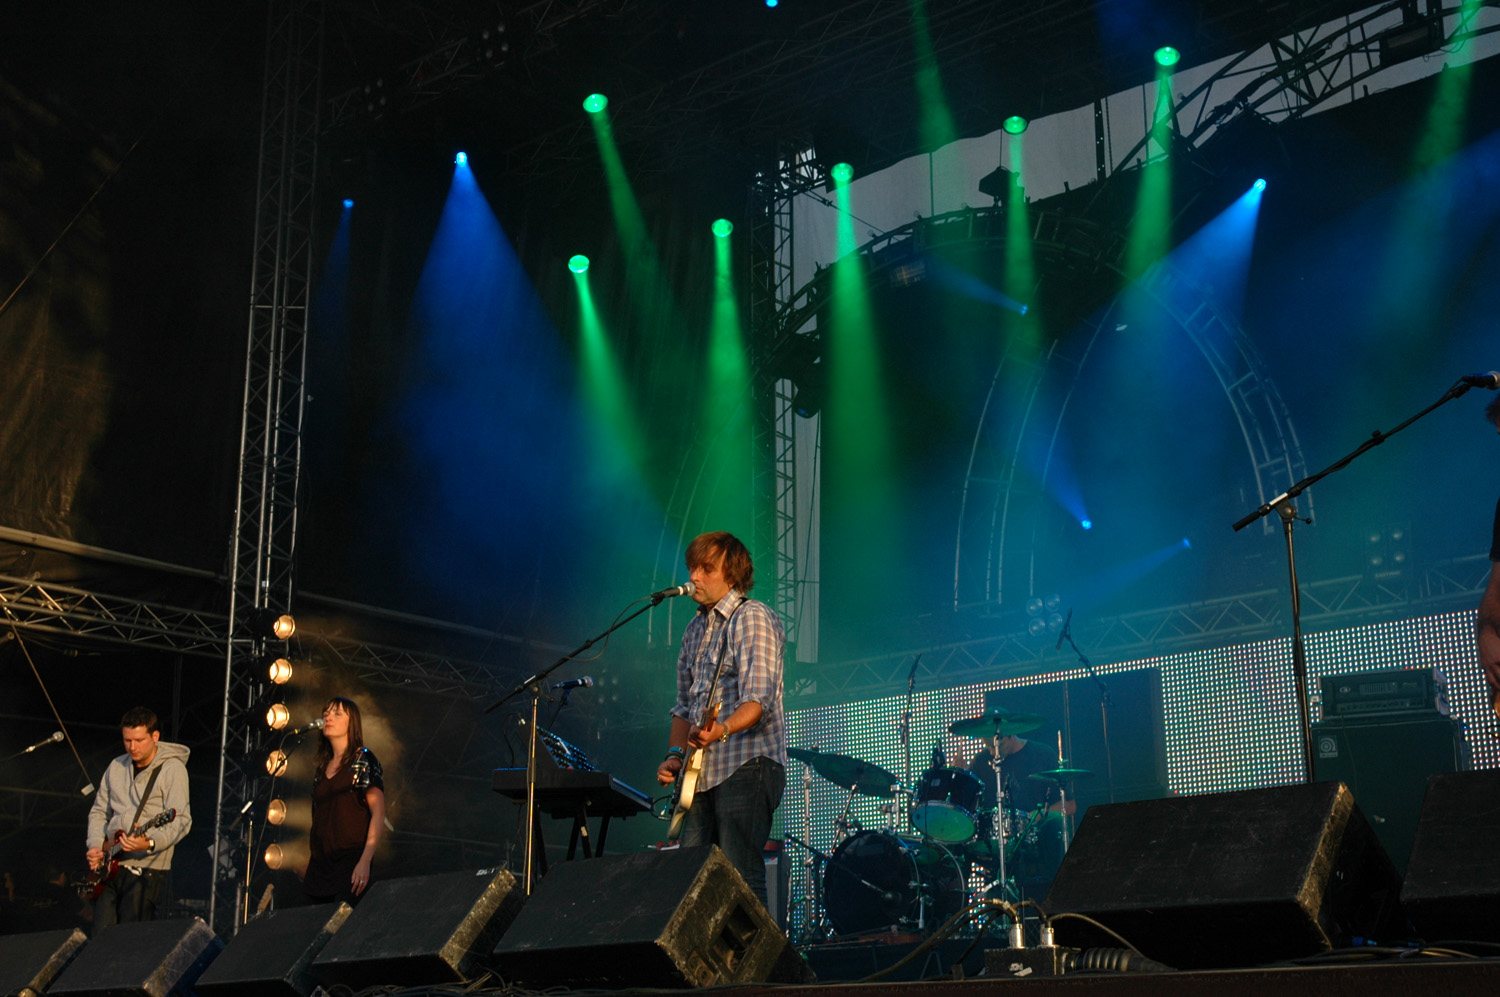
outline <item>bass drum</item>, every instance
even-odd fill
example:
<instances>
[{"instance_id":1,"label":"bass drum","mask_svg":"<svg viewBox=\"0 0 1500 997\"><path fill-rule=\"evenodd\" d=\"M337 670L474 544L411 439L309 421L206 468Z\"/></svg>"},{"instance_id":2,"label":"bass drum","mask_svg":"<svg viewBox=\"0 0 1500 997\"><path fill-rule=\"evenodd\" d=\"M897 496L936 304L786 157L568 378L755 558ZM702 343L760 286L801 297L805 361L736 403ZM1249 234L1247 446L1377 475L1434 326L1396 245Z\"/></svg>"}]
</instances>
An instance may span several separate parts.
<instances>
[{"instance_id":1,"label":"bass drum","mask_svg":"<svg viewBox=\"0 0 1500 997\"><path fill-rule=\"evenodd\" d=\"M966 894L963 870L956 856L940 844L926 843L916 845L880 831L862 831L846 839L835 851L824 873L824 904L837 934L844 935L891 930L932 930L962 909Z\"/></svg>"}]
</instances>

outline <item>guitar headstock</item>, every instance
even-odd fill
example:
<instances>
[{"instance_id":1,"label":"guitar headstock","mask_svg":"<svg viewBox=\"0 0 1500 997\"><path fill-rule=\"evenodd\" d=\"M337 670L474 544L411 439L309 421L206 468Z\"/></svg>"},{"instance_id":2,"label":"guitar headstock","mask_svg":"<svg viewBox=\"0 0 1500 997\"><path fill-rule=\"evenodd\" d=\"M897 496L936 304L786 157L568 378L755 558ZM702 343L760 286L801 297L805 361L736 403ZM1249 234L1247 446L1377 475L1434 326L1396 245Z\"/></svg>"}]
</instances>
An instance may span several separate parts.
<instances>
[{"instance_id":1,"label":"guitar headstock","mask_svg":"<svg viewBox=\"0 0 1500 997\"><path fill-rule=\"evenodd\" d=\"M163 812L153 819L148 826L151 828L159 828L174 821L177 814L176 808L173 808Z\"/></svg>"}]
</instances>

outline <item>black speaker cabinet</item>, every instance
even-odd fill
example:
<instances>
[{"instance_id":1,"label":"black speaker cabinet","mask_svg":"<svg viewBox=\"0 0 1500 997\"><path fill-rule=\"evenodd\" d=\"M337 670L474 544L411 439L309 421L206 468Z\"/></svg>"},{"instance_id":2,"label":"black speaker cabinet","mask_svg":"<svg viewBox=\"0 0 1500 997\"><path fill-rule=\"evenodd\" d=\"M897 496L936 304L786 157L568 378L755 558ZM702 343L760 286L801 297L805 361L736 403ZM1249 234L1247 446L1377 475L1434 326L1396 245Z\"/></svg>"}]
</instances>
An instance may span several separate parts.
<instances>
[{"instance_id":1,"label":"black speaker cabinet","mask_svg":"<svg viewBox=\"0 0 1500 997\"><path fill-rule=\"evenodd\" d=\"M50 995L76 995L80 997L123 997L130 995L165 997L174 991L189 992L206 968L224 947L222 942L200 918L118 924L101 928L46 992Z\"/></svg>"},{"instance_id":2,"label":"black speaker cabinet","mask_svg":"<svg viewBox=\"0 0 1500 997\"><path fill-rule=\"evenodd\" d=\"M373 885L344 924L312 962L313 977L325 985L343 984L355 990L378 984L400 986L459 982L476 975L495 943L515 919L525 900L523 890L509 869L486 869L380 881Z\"/></svg>"},{"instance_id":3,"label":"black speaker cabinet","mask_svg":"<svg viewBox=\"0 0 1500 997\"><path fill-rule=\"evenodd\" d=\"M245 924L199 979L195 988L200 997L305 997L317 987L311 973L311 963L353 912L347 904L337 903L265 911Z\"/></svg>"},{"instance_id":4,"label":"black speaker cabinet","mask_svg":"<svg viewBox=\"0 0 1500 997\"><path fill-rule=\"evenodd\" d=\"M1087 811L1044 904L1049 916L1067 912L1086 914L1122 935L1152 959L1180 968L1245 967L1347 945L1356 937L1389 938L1399 933L1398 875L1347 789L1341 782L1312 784L1094 806ZM1114 947L1120 943L1074 918L1056 923L1059 944Z\"/></svg>"},{"instance_id":5,"label":"black speaker cabinet","mask_svg":"<svg viewBox=\"0 0 1500 997\"><path fill-rule=\"evenodd\" d=\"M813 983L811 971L717 845L634 853L554 866L534 892L527 907L493 953L503 979L534 989L560 985L573 988L694 987L753 982Z\"/></svg>"},{"instance_id":6,"label":"black speaker cabinet","mask_svg":"<svg viewBox=\"0 0 1500 997\"><path fill-rule=\"evenodd\" d=\"M1428 783L1401 898L1410 922L1419 935L1430 942L1446 940L1478 940L1500 943L1500 863L1495 854L1500 845L1500 770L1434 775Z\"/></svg>"},{"instance_id":7,"label":"black speaker cabinet","mask_svg":"<svg viewBox=\"0 0 1500 997\"><path fill-rule=\"evenodd\" d=\"M82 931L77 929L59 929L35 933L0 936L0 993L8 997L26 990L42 993L72 960L87 941Z\"/></svg>"},{"instance_id":8,"label":"black speaker cabinet","mask_svg":"<svg viewBox=\"0 0 1500 997\"><path fill-rule=\"evenodd\" d=\"M1454 722L1434 711L1415 715L1395 715L1326 721L1312 726L1317 781L1341 781L1350 787L1360 808L1398 871L1404 871L1410 854L1429 775L1459 771L1460 739Z\"/></svg>"}]
</instances>

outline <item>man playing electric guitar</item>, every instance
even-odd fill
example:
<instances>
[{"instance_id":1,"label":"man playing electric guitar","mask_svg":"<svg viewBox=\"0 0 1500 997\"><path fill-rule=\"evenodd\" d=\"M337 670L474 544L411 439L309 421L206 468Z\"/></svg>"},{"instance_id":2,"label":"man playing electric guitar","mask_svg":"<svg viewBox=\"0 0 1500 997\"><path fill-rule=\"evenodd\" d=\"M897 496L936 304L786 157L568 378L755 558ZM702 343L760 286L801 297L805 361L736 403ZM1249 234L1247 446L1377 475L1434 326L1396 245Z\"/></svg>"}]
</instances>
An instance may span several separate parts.
<instances>
[{"instance_id":1,"label":"man playing electric guitar","mask_svg":"<svg viewBox=\"0 0 1500 997\"><path fill-rule=\"evenodd\" d=\"M98 871L106 859L106 849L112 842L119 846L119 872L103 884L95 905L94 924L97 928L121 922L154 920L176 844L191 828L187 769L188 747L160 740L157 715L141 706L128 711L121 719L122 737L126 753L114 759L105 770L89 814L86 856L90 869ZM170 811L176 811L172 820L162 826L132 833Z\"/></svg>"},{"instance_id":2,"label":"man playing electric guitar","mask_svg":"<svg viewBox=\"0 0 1500 997\"><path fill-rule=\"evenodd\" d=\"M695 779L682 822L682 840L685 845L717 844L764 904L766 897L763 851L785 786L786 740L783 708L784 630L778 616L768 605L745 597L753 585L753 565L744 544L727 532L700 534L689 546L685 557L699 610L684 632L678 663L676 704L673 709L668 753L656 772L659 784L668 785L678 778L688 751L701 752L701 774ZM722 702L717 714L710 708Z\"/></svg>"}]
</instances>

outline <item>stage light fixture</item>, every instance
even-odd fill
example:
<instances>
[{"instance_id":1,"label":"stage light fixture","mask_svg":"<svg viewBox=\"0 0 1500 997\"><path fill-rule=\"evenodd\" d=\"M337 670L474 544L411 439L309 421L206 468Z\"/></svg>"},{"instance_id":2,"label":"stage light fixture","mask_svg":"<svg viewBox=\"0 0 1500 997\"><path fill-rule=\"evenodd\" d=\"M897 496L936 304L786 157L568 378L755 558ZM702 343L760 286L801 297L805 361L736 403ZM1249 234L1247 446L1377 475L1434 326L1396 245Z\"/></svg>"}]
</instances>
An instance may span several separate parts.
<instances>
[{"instance_id":1,"label":"stage light fixture","mask_svg":"<svg viewBox=\"0 0 1500 997\"><path fill-rule=\"evenodd\" d=\"M461 151L456 154L454 162L458 167L466 167L468 164L468 158L466 152Z\"/></svg>"},{"instance_id":2,"label":"stage light fixture","mask_svg":"<svg viewBox=\"0 0 1500 997\"><path fill-rule=\"evenodd\" d=\"M779 4L779 0L765 0L765 6L769 8L776 8Z\"/></svg>"},{"instance_id":3,"label":"stage light fixture","mask_svg":"<svg viewBox=\"0 0 1500 997\"><path fill-rule=\"evenodd\" d=\"M1039 616L1034 616L1028 622L1028 633L1034 637L1038 637L1047 632L1048 626L1047 621L1043 618Z\"/></svg>"},{"instance_id":4,"label":"stage light fixture","mask_svg":"<svg viewBox=\"0 0 1500 997\"><path fill-rule=\"evenodd\" d=\"M279 798L273 798L268 802L266 814L267 821L273 825L282 825L287 817L287 805L285 801Z\"/></svg>"},{"instance_id":5,"label":"stage light fixture","mask_svg":"<svg viewBox=\"0 0 1500 997\"><path fill-rule=\"evenodd\" d=\"M594 93L586 97L582 105L585 111L591 114L596 114L605 110L608 104L608 100L605 95L598 93Z\"/></svg>"},{"instance_id":6,"label":"stage light fixture","mask_svg":"<svg viewBox=\"0 0 1500 997\"><path fill-rule=\"evenodd\" d=\"M246 618L252 632L256 636L284 641L291 638L295 632L295 621L292 616L275 610L262 608L251 611Z\"/></svg>"},{"instance_id":7,"label":"stage light fixture","mask_svg":"<svg viewBox=\"0 0 1500 997\"><path fill-rule=\"evenodd\" d=\"M853 168L849 163L841 162L834 165L829 174L836 183L846 183L850 181L854 174Z\"/></svg>"},{"instance_id":8,"label":"stage light fixture","mask_svg":"<svg viewBox=\"0 0 1500 997\"><path fill-rule=\"evenodd\" d=\"M285 685L290 679L293 672L293 666L287 658L280 657L269 663L268 674L269 680L275 685Z\"/></svg>"},{"instance_id":9,"label":"stage light fixture","mask_svg":"<svg viewBox=\"0 0 1500 997\"><path fill-rule=\"evenodd\" d=\"M1086 531L1092 530L1094 524L1091 519L1083 519L1080 523L1081 528Z\"/></svg>"},{"instance_id":10,"label":"stage light fixture","mask_svg":"<svg viewBox=\"0 0 1500 997\"><path fill-rule=\"evenodd\" d=\"M1180 60L1181 56L1180 52L1173 47L1169 46L1164 46L1157 49L1154 54L1155 63L1164 68L1169 68L1176 65Z\"/></svg>"},{"instance_id":11,"label":"stage light fixture","mask_svg":"<svg viewBox=\"0 0 1500 997\"><path fill-rule=\"evenodd\" d=\"M581 274L587 271L590 265L590 261L587 256L580 254L576 254L568 260L568 267L574 274Z\"/></svg>"},{"instance_id":12,"label":"stage light fixture","mask_svg":"<svg viewBox=\"0 0 1500 997\"><path fill-rule=\"evenodd\" d=\"M273 870L277 870L281 869L284 861L284 853L280 846L276 844L269 845L264 854L264 861L267 867Z\"/></svg>"},{"instance_id":13,"label":"stage light fixture","mask_svg":"<svg viewBox=\"0 0 1500 997\"><path fill-rule=\"evenodd\" d=\"M342 203L343 208L346 210L352 209L354 205L354 201L351 199L345 198Z\"/></svg>"},{"instance_id":14,"label":"stage light fixture","mask_svg":"<svg viewBox=\"0 0 1500 997\"><path fill-rule=\"evenodd\" d=\"M1003 128L1006 133L1013 135L1019 135L1025 132L1029 124L1027 119L1018 115L1013 115L1006 118L1003 123Z\"/></svg>"},{"instance_id":15,"label":"stage light fixture","mask_svg":"<svg viewBox=\"0 0 1500 997\"><path fill-rule=\"evenodd\" d=\"M727 218L720 218L713 222L711 228L714 235L720 238L726 238L733 232L733 224Z\"/></svg>"},{"instance_id":16,"label":"stage light fixture","mask_svg":"<svg viewBox=\"0 0 1500 997\"><path fill-rule=\"evenodd\" d=\"M268 756L265 765L268 774L274 777L282 775L286 770L288 763L288 755L283 751L278 749L271 752Z\"/></svg>"},{"instance_id":17,"label":"stage light fixture","mask_svg":"<svg viewBox=\"0 0 1500 997\"><path fill-rule=\"evenodd\" d=\"M281 703L275 703L268 709L265 717L267 725L273 730L280 730L286 727L290 720L290 713L288 707Z\"/></svg>"},{"instance_id":18,"label":"stage light fixture","mask_svg":"<svg viewBox=\"0 0 1500 997\"><path fill-rule=\"evenodd\" d=\"M1252 186L1252 191L1258 193L1262 192L1266 189L1267 183L1265 179L1257 179Z\"/></svg>"}]
</instances>

